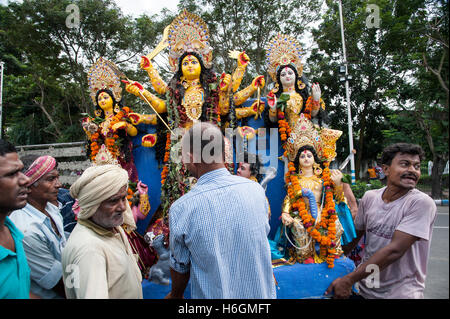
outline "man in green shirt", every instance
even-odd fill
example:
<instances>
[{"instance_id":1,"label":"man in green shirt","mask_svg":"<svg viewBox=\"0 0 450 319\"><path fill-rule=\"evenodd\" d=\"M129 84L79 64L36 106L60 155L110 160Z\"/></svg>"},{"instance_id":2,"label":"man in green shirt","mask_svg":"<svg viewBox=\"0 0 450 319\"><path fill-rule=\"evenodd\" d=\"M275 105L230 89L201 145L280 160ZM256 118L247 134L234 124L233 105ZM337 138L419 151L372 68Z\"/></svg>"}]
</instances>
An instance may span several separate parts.
<instances>
[{"instance_id":1,"label":"man in green shirt","mask_svg":"<svg viewBox=\"0 0 450 319\"><path fill-rule=\"evenodd\" d=\"M28 196L29 190L26 186L30 179L21 172L23 165L13 145L4 140L0 139L0 299L26 299L30 297L30 273L22 243L23 235L15 226L7 216L14 210L22 208L26 205Z\"/></svg>"}]
</instances>

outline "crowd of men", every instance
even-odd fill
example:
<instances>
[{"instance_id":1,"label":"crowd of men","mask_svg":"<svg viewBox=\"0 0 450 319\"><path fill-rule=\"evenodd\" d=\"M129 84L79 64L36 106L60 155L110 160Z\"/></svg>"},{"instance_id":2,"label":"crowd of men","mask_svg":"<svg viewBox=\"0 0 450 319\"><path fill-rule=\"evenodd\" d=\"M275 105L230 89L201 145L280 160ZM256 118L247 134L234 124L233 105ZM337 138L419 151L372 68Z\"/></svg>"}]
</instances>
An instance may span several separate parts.
<instances>
[{"instance_id":1,"label":"crowd of men","mask_svg":"<svg viewBox=\"0 0 450 319\"><path fill-rule=\"evenodd\" d=\"M115 165L93 166L87 169L68 191L63 189L59 181L58 164L52 156L20 159L14 146L7 141L0 139L0 299L42 298L142 298L142 277L136 259L121 225L134 222L127 198L128 176L126 171ZM189 281L192 298L239 299L243 298L262 299L276 298L276 285L271 262L271 252L267 236L270 229L268 217L269 209L264 190L256 181L230 174L224 163L224 137L217 127L203 122L193 126L182 138L182 160L192 176L198 179L195 187L172 204L169 212L170 244L171 291L165 298L182 298ZM333 281L325 293L336 298L423 298L432 231L436 215L436 205L430 197L415 188L420 177L420 164L425 155L419 145L399 143L387 147L382 154L381 161L386 179L386 187L367 192L359 203L355 220L358 237L343 249L348 254L365 235L364 258L355 271ZM366 270L374 265L380 270L380 283L374 286L365 280L372 272ZM212 159L204 160L201 155L206 147L223 151L212 154ZM76 198L79 210L76 222L71 209ZM202 139L199 151L192 147L194 138ZM359 282L359 293L355 295L351 288Z\"/></svg>"}]
</instances>

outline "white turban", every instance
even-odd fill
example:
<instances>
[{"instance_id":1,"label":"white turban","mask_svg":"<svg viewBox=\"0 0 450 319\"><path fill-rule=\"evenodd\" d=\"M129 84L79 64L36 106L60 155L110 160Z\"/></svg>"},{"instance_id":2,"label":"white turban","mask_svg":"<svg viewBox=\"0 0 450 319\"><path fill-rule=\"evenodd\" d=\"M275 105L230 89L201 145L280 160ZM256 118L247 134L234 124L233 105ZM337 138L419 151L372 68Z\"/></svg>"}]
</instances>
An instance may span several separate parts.
<instances>
[{"instance_id":1,"label":"white turban","mask_svg":"<svg viewBox=\"0 0 450 319\"><path fill-rule=\"evenodd\" d=\"M128 187L128 172L116 165L109 165L92 166L86 169L78 180L71 186L70 191L71 196L77 199L80 209L77 218L82 219L88 219L96 213L101 203L119 192L122 187L126 185ZM127 200L126 205L126 211L124 214L124 223L131 227L134 231L136 227L131 209Z\"/></svg>"}]
</instances>

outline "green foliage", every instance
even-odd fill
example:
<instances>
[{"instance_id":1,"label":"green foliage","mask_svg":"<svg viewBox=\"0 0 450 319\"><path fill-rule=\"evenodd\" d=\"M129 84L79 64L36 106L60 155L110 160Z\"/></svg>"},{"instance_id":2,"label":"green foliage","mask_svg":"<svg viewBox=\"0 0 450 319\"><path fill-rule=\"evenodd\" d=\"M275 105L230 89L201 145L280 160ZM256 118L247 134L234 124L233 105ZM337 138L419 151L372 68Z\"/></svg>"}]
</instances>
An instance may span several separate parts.
<instances>
[{"instance_id":1,"label":"green foliage","mask_svg":"<svg viewBox=\"0 0 450 319\"><path fill-rule=\"evenodd\" d=\"M303 1L285 0L262 1L210 0L180 0L179 9L185 8L189 11L201 16L210 29L211 39L211 45L214 50L216 71L231 73L236 66L236 61L228 58L228 50L246 51L251 60L244 83L259 74L264 74L266 69L265 52L264 47L278 32L291 35L302 41L305 34L320 17L323 0L307 0Z\"/></svg>"},{"instance_id":2,"label":"green foliage","mask_svg":"<svg viewBox=\"0 0 450 319\"><path fill-rule=\"evenodd\" d=\"M377 189L384 187L384 186L381 181L377 180L370 181L370 184L364 181L359 180L353 185L351 185L351 188L354 195L356 199L361 199L365 193L366 192L370 190Z\"/></svg>"},{"instance_id":3,"label":"green foliage","mask_svg":"<svg viewBox=\"0 0 450 319\"><path fill-rule=\"evenodd\" d=\"M157 42L156 38L162 34L163 27L156 16L150 17L144 15L134 20L124 15L113 0L25 0L21 2L12 2L5 6L0 6L0 60L5 61L4 97L3 104L5 112L4 116L5 135L17 144L40 144L44 143L78 141L84 139L84 133L80 124L81 113L93 113L93 105L88 93L87 72L90 66L101 56L114 62L128 77L142 82L146 81L146 74L137 68L140 56L152 50ZM80 24L78 28L69 28L66 24L67 13L65 8L72 3L78 6L80 13ZM130 102L132 107L136 106L137 100L134 96L130 96L123 90L126 102Z\"/></svg>"},{"instance_id":4,"label":"green foliage","mask_svg":"<svg viewBox=\"0 0 450 319\"><path fill-rule=\"evenodd\" d=\"M419 188L424 186L430 188L431 188L432 182L432 176L430 175L421 175L420 180L419 178L418 186ZM443 189L448 189L449 187L449 174L443 174L442 177L442 181L441 181Z\"/></svg>"}]
</instances>

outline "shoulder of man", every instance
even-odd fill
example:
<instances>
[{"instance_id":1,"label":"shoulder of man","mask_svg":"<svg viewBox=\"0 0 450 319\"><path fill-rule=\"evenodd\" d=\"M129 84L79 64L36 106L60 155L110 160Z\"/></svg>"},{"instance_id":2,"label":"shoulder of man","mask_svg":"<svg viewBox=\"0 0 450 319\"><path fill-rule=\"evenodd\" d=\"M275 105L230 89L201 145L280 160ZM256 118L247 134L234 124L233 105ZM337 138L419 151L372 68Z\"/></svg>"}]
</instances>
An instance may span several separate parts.
<instances>
[{"instance_id":1,"label":"shoulder of man","mask_svg":"<svg viewBox=\"0 0 450 319\"><path fill-rule=\"evenodd\" d=\"M25 236L25 234L33 225L35 221L31 215L30 217L30 215L25 208L13 211L9 216L10 220L14 223L15 227L19 229Z\"/></svg>"},{"instance_id":2,"label":"shoulder of man","mask_svg":"<svg viewBox=\"0 0 450 319\"><path fill-rule=\"evenodd\" d=\"M413 189L409 195L407 199L411 206L412 205L420 205L420 207L425 209L434 210L434 212L437 208L435 203L433 199L427 194L417 189Z\"/></svg>"},{"instance_id":3,"label":"shoulder of man","mask_svg":"<svg viewBox=\"0 0 450 319\"><path fill-rule=\"evenodd\" d=\"M363 204L369 204L379 196L383 193L386 187L382 187L384 188L370 190L366 191L361 199L360 203Z\"/></svg>"}]
</instances>

